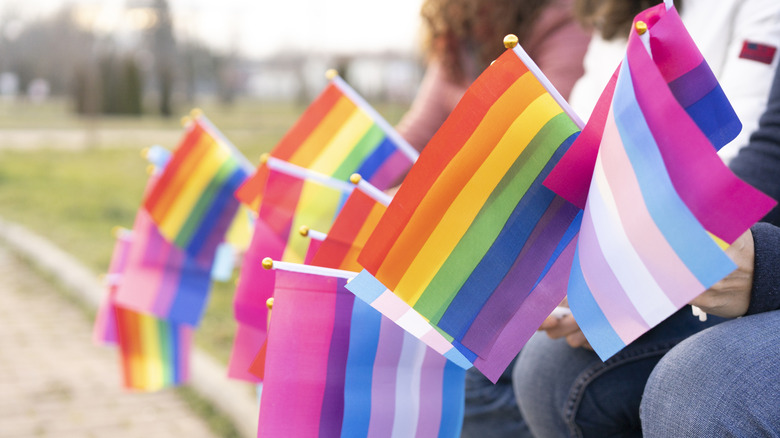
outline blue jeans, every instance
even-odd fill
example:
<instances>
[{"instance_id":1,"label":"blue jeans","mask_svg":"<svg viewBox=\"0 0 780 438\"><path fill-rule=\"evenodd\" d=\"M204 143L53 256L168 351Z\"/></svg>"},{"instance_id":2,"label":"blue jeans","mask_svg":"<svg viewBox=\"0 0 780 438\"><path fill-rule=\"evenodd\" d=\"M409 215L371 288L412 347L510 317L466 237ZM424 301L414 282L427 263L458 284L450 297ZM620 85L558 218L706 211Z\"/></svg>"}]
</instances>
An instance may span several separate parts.
<instances>
[{"instance_id":1,"label":"blue jeans","mask_svg":"<svg viewBox=\"0 0 780 438\"><path fill-rule=\"evenodd\" d=\"M536 438L557 437L638 437L642 435L639 414L639 406L646 381L655 366L664 354L685 338L724 320L710 315L707 322L701 322L692 315L690 306L686 306L603 363L593 351L582 348L572 348L562 339L552 340L544 333L536 333L522 350L514 368L513 381L516 396L522 416Z\"/></svg>"},{"instance_id":2,"label":"blue jeans","mask_svg":"<svg viewBox=\"0 0 780 438\"><path fill-rule=\"evenodd\" d=\"M641 406L642 429L646 437L684 436L689 437L780 437L780 310L740 318L706 330L684 341L670 351L658 364L649 379Z\"/></svg>"},{"instance_id":3,"label":"blue jeans","mask_svg":"<svg viewBox=\"0 0 780 438\"><path fill-rule=\"evenodd\" d=\"M461 438L528 438L532 437L520 414L513 390L511 371L511 364L495 384L482 375L475 367L466 371L465 392L465 406L464 419Z\"/></svg>"}]
</instances>

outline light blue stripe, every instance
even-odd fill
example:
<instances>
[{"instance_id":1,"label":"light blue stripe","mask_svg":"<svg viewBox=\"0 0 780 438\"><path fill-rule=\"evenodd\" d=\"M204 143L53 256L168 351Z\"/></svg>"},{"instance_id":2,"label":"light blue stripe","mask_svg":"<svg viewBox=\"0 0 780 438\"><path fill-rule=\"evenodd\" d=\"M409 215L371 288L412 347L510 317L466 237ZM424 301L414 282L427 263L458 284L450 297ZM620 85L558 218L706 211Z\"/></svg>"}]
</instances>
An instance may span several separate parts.
<instances>
[{"instance_id":1,"label":"light blue stripe","mask_svg":"<svg viewBox=\"0 0 780 438\"><path fill-rule=\"evenodd\" d=\"M387 288L367 271L364 270L346 284L346 288L353 293L359 298L369 304L376 300Z\"/></svg>"},{"instance_id":2,"label":"light blue stripe","mask_svg":"<svg viewBox=\"0 0 780 438\"><path fill-rule=\"evenodd\" d=\"M579 260L579 244L577 244L572 265L567 292L568 302L572 312L580 328L590 344L603 362L626 346L625 345L604 315L594 298L583 276Z\"/></svg>"},{"instance_id":3,"label":"light blue stripe","mask_svg":"<svg viewBox=\"0 0 780 438\"><path fill-rule=\"evenodd\" d=\"M681 199L674 188L657 145L638 104L632 84L627 60L623 60L613 99L613 110L617 127L638 181L645 203L652 218L670 245L690 271L705 287L709 287L737 268L716 244Z\"/></svg>"}]
</instances>

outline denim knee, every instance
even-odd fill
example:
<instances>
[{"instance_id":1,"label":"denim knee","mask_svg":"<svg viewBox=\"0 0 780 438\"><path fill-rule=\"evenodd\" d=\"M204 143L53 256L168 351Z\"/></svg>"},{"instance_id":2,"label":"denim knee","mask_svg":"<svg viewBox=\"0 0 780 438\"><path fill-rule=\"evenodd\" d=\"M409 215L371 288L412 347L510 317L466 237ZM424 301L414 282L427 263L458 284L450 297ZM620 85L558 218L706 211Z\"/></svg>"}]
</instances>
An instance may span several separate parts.
<instances>
[{"instance_id":1,"label":"denim knee","mask_svg":"<svg viewBox=\"0 0 780 438\"><path fill-rule=\"evenodd\" d=\"M644 436L651 437L684 436L695 437L780 436L780 381L778 371L780 360L780 311L741 318L713 327L689 338L670 351L658 364L648 380L640 409Z\"/></svg>"}]
</instances>

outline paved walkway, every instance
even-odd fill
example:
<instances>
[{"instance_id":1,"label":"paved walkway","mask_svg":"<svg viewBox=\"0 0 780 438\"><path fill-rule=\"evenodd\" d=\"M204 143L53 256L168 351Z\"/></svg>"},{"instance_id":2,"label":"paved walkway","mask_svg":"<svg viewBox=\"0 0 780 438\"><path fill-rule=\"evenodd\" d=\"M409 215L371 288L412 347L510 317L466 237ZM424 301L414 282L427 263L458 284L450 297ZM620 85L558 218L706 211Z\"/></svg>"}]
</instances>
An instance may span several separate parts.
<instances>
[{"instance_id":1,"label":"paved walkway","mask_svg":"<svg viewBox=\"0 0 780 438\"><path fill-rule=\"evenodd\" d=\"M95 346L91 341L91 324L84 312L67 299L48 282L4 247L0 245L0 438L21 437L110 437L114 438L135 437L149 438L186 436L193 438L214 436L203 421L195 415L173 391L167 391L147 394L126 392L122 389L117 354L114 349Z\"/></svg>"}]
</instances>

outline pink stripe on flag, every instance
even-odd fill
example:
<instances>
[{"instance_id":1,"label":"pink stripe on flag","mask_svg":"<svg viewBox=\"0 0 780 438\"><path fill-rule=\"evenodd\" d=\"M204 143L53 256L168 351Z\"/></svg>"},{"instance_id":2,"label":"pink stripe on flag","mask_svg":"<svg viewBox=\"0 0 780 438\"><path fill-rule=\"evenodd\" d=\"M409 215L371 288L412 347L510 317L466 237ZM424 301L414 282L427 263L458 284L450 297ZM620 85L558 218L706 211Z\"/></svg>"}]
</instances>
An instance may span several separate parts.
<instances>
[{"instance_id":1,"label":"pink stripe on flag","mask_svg":"<svg viewBox=\"0 0 780 438\"><path fill-rule=\"evenodd\" d=\"M595 172L604 174L614 198L620 219L631 243L657 283L677 308L687 305L691 291L702 291L706 289L687 267L671 246L651 216L644 201L640 186L625 150L614 117L612 109L609 113Z\"/></svg>"},{"instance_id":2,"label":"pink stripe on flag","mask_svg":"<svg viewBox=\"0 0 780 438\"><path fill-rule=\"evenodd\" d=\"M298 279L301 274L275 271L277 276L273 314L270 324L263 389L260 412L258 436L269 437L309 438L318 436L324 395L326 386L327 368L336 302L336 293L324 293L321 289L301 290ZM293 322L305 317L307 324L297 324L294 334L289 330ZM295 413L295 421L289 421L291 411ZM317 299L308 299L315 293ZM285 275L291 275L289 282Z\"/></svg>"},{"instance_id":3,"label":"pink stripe on flag","mask_svg":"<svg viewBox=\"0 0 780 438\"><path fill-rule=\"evenodd\" d=\"M410 308L406 303L399 299L396 295L389 291L384 291L373 303L372 301L371 306L377 309L381 309L382 314L394 321L398 321Z\"/></svg>"},{"instance_id":4,"label":"pink stripe on flag","mask_svg":"<svg viewBox=\"0 0 780 438\"><path fill-rule=\"evenodd\" d=\"M260 382L259 378L248 371L250 367L266 339L266 332L265 327L261 330L251 325L239 322L237 326L230 358L228 365L228 377L235 379L251 382Z\"/></svg>"},{"instance_id":5,"label":"pink stripe on flag","mask_svg":"<svg viewBox=\"0 0 780 438\"><path fill-rule=\"evenodd\" d=\"M684 28L675 7L666 11L664 5L658 5L640 14L643 21L648 19L644 17L655 16L650 30L650 43L654 62L658 67L666 82L670 82L684 75L699 66L704 59L701 53L690 35ZM672 15L662 20L657 19L666 14ZM682 52L686 56L679 56Z\"/></svg>"},{"instance_id":6,"label":"pink stripe on flag","mask_svg":"<svg viewBox=\"0 0 780 438\"><path fill-rule=\"evenodd\" d=\"M733 243L739 236L776 204L771 198L756 190L735 176L716 154L712 154L713 146L675 99L647 52L641 44L629 44L627 54L637 101L642 111L661 152L670 177L677 192L705 229L729 243Z\"/></svg>"},{"instance_id":7,"label":"pink stripe on flag","mask_svg":"<svg viewBox=\"0 0 780 438\"><path fill-rule=\"evenodd\" d=\"M164 268L157 295L152 307L152 312L163 317L169 314L173 302L176 296L181 278L185 255L183 251L169 244L167 248L167 266Z\"/></svg>"},{"instance_id":8,"label":"pink stripe on flag","mask_svg":"<svg viewBox=\"0 0 780 438\"><path fill-rule=\"evenodd\" d=\"M607 319L626 345L651 328L636 309L612 271L601 250L593 223L590 208L585 209L578 241L581 267L583 275L593 296Z\"/></svg>"},{"instance_id":9,"label":"pink stripe on flag","mask_svg":"<svg viewBox=\"0 0 780 438\"><path fill-rule=\"evenodd\" d=\"M126 269L118 289L116 299L118 305L140 312L151 313L162 279L167 257L169 244L157 230L148 213L142 209L138 210L133 230L133 239Z\"/></svg>"}]
</instances>

